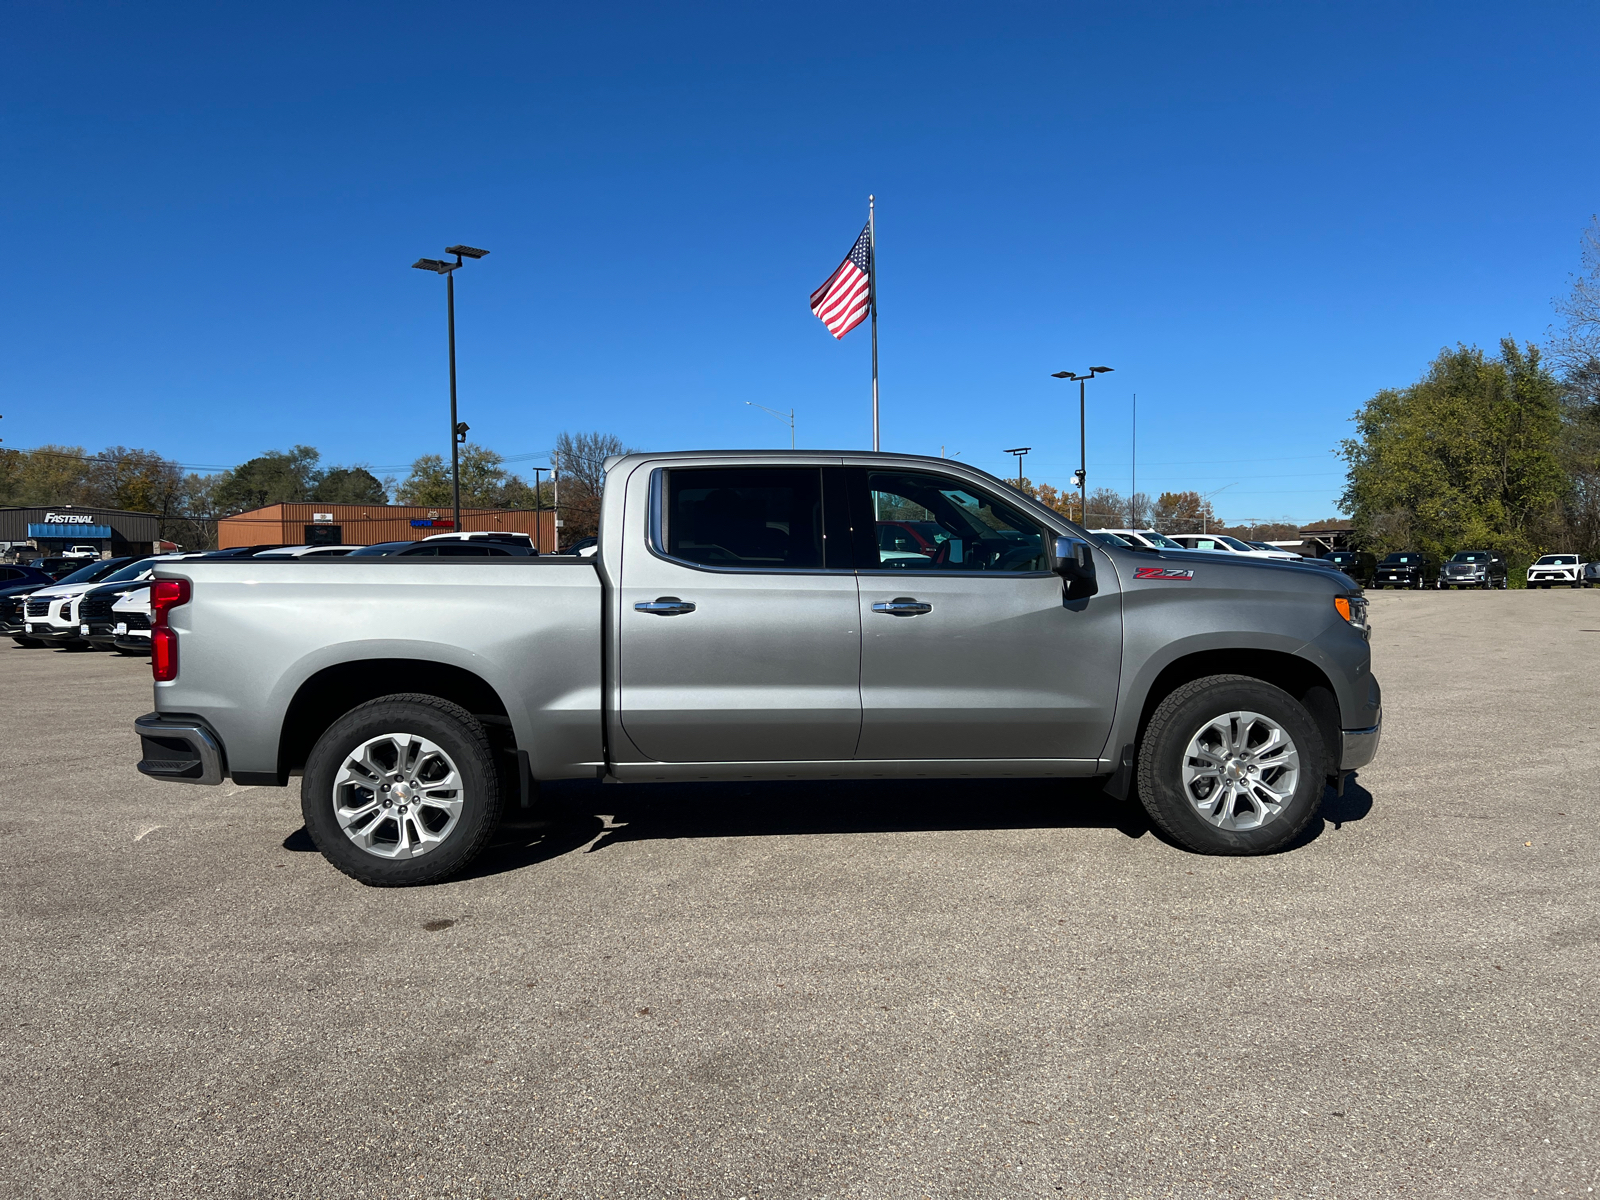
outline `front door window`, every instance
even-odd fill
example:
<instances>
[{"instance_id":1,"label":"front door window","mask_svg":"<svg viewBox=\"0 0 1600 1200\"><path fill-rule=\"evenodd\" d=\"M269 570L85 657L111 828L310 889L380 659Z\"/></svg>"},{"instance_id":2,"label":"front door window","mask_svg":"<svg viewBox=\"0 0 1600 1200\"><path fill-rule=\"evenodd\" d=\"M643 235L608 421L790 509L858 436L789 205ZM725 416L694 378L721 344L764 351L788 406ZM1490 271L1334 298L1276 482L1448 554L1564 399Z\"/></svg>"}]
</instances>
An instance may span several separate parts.
<instances>
[{"instance_id":1,"label":"front door window","mask_svg":"<svg viewBox=\"0 0 1600 1200\"><path fill-rule=\"evenodd\" d=\"M868 472L870 502L876 535L877 568L907 572L945 571L996 573L1025 573L1049 570L1044 530L1013 507L948 478L915 472Z\"/></svg>"}]
</instances>

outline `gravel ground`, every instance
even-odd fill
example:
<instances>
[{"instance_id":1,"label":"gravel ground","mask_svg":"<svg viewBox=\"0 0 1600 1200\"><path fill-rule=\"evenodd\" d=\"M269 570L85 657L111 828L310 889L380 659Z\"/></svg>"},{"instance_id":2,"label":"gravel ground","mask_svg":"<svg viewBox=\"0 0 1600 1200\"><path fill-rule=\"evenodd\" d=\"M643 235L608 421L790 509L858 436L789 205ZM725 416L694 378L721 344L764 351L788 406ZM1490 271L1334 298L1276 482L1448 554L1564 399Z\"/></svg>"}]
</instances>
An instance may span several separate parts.
<instances>
[{"instance_id":1,"label":"gravel ground","mask_svg":"<svg viewBox=\"0 0 1600 1200\"><path fill-rule=\"evenodd\" d=\"M36 1197L1118 1197L1324 1197L1589 1195L1600 1182L1600 934L1594 770L1600 594L1374 594L1375 658L1388 709L1383 752L1293 850L1252 861L1194 857L1154 837L1136 810L1061 783L561 788L575 819L551 833L508 836L472 877L423 890L364 890L310 852L294 790L160 785L136 774L131 718L151 707L146 663L96 654L0 647L5 772L0 775L0 928L4 937L0 1194Z\"/></svg>"}]
</instances>

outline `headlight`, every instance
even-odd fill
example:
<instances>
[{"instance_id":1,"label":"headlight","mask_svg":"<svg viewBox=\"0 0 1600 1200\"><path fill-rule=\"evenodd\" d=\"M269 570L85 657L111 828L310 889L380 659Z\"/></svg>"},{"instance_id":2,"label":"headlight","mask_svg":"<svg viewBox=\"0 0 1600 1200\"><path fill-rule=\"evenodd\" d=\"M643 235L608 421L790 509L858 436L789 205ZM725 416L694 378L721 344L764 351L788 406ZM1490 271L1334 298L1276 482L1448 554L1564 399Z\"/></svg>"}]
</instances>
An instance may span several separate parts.
<instances>
[{"instance_id":1,"label":"headlight","mask_svg":"<svg viewBox=\"0 0 1600 1200\"><path fill-rule=\"evenodd\" d=\"M1334 604L1341 617L1355 628L1363 630L1368 629L1368 603L1366 599L1354 596L1346 597L1335 597Z\"/></svg>"}]
</instances>

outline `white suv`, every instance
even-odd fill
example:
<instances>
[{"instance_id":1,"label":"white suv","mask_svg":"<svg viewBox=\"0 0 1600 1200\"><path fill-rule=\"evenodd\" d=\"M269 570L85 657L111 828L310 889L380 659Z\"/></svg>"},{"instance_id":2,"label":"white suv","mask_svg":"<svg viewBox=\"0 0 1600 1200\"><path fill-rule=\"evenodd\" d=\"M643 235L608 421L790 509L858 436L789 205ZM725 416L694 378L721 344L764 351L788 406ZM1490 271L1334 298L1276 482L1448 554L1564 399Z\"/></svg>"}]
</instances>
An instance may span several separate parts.
<instances>
[{"instance_id":1,"label":"white suv","mask_svg":"<svg viewBox=\"0 0 1600 1200\"><path fill-rule=\"evenodd\" d=\"M1584 564L1579 556L1574 554L1549 554L1541 557L1527 569L1527 583L1529 588L1548 588L1556 584L1577 588L1583 586Z\"/></svg>"},{"instance_id":2,"label":"white suv","mask_svg":"<svg viewBox=\"0 0 1600 1200\"><path fill-rule=\"evenodd\" d=\"M1183 550L1187 548L1171 538L1150 529L1137 530L1133 529L1097 529L1087 531L1093 534L1109 534L1114 535L1133 545L1155 550Z\"/></svg>"},{"instance_id":3,"label":"white suv","mask_svg":"<svg viewBox=\"0 0 1600 1200\"><path fill-rule=\"evenodd\" d=\"M1171 538L1187 549L1239 554L1264 559L1283 561L1296 561L1301 557L1286 551L1259 549L1231 536L1219 534L1174 534Z\"/></svg>"},{"instance_id":4,"label":"white suv","mask_svg":"<svg viewBox=\"0 0 1600 1200\"><path fill-rule=\"evenodd\" d=\"M109 582L109 576L143 560L129 558L87 560L86 565L52 585L39 588L29 594L24 601L24 636L38 639L76 642L78 636L78 624L73 606L84 593L104 582Z\"/></svg>"}]
</instances>

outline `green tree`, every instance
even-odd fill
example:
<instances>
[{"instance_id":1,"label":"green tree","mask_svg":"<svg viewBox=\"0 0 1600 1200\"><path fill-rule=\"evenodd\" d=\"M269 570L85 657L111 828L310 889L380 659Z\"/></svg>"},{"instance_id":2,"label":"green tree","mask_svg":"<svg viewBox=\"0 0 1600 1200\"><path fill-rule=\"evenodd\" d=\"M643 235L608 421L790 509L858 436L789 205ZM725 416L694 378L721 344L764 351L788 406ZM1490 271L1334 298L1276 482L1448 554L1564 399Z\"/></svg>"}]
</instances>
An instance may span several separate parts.
<instances>
[{"instance_id":1,"label":"green tree","mask_svg":"<svg viewBox=\"0 0 1600 1200\"><path fill-rule=\"evenodd\" d=\"M502 455L474 443L468 443L459 450L462 507L504 508L532 506L533 491L525 482L505 469ZM423 455L413 462L410 473L397 489L397 497L401 503L434 507L449 506L453 503L452 482L449 464L439 454Z\"/></svg>"},{"instance_id":2,"label":"green tree","mask_svg":"<svg viewBox=\"0 0 1600 1200\"><path fill-rule=\"evenodd\" d=\"M89 481L90 458L83 447L49 444L30 451L4 451L0 456L0 503L19 505L81 504L93 503Z\"/></svg>"},{"instance_id":3,"label":"green tree","mask_svg":"<svg viewBox=\"0 0 1600 1200\"><path fill-rule=\"evenodd\" d=\"M388 495L383 483L369 471L361 467L337 467L328 471L313 487L309 500L343 504L367 504L382 505L388 503Z\"/></svg>"},{"instance_id":4,"label":"green tree","mask_svg":"<svg viewBox=\"0 0 1600 1200\"><path fill-rule=\"evenodd\" d=\"M1156 528L1169 533L1199 533L1216 530L1219 523L1211 503L1195 490L1164 492L1159 495L1154 506L1153 517Z\"/></svg>"},{"instance_id":5,"label":"green tree","mask_svg":"<svg viewBox=\"0 0 1600 1200\"><path fill-rule=\"evenodd\" d=\"M1560 385L1541 362L1538 350L1505 338L1495 359L1473 346L1442 350L1420 381L1404 389L1381 389L1356 415L1357 437L1343 441L1340 450L1348 465L1348 480L1340 505L1350 513L1357 542L1379 553L1412 547L1446 555L1467 547L1498 548L1519 563L1543 551L1565 483L1557 451L1561 430Z\"/></svg>"},{"instance_id":6,"label":"green tree","mask_svg":"<svg viewBox=\"0 0 1600 1200\"><path fill-rule=\"evenodd\" d=\"M179 506L184 488L184 476L180 466L151 451L115 446L107 448L87 462L86 480L93 503L119 509L165 515Z\"/></svg>"},{"instance_id":7,"label":"green tree","mask_svg":"<svg viewBox=\"0 0 1600 1200\"><path fill-rule=\"evenodd\" d=\"M324 475L320 467L320 454L313 446L295 445L289 452L269 451L221 475L211 496L220 516L280 503L307 502Z\"/></svg>"}]
</instances>

